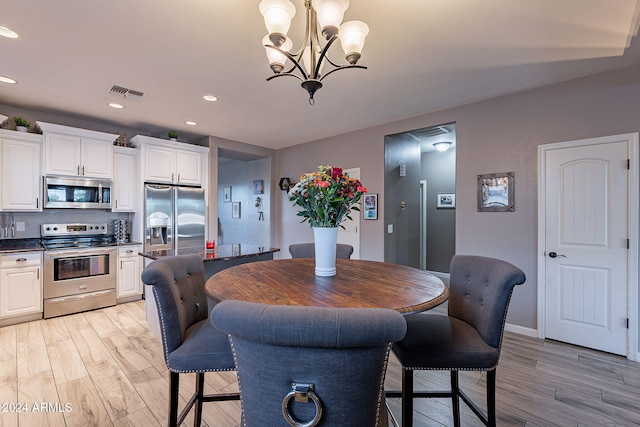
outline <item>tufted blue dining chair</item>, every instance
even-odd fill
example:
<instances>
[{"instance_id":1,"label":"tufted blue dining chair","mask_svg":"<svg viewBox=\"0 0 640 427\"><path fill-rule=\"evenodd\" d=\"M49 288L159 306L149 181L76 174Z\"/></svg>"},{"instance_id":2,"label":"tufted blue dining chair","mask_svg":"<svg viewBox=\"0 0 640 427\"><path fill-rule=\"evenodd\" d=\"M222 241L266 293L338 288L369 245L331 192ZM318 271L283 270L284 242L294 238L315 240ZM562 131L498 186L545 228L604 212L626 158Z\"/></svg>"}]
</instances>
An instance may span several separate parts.
<instances>
[{"instance_id":1,"label":"tufted blue dining chair","mask_svg":"<svg viewBox=\"0 0 640 427\"><path fill-rule=\"evenodd\" d=\"M214 328L208 318L207 298L204 290L205 282L205 274L203 262L199 256L193 255L163 257L154 261L144 269L141 276L144 283L153 287L153 293L159 316L165 362L170 372L169 426L173 427L181 424L189 411L195 405L194 426L201 426L202 402L230 400L239 400L239 393L204 395L204 373L215 371L230 371L235 369L233 358L227 335ZM197 373L195 391L179 415L178 413L179 373Z\"/></svg>"},{"instance_id":2,"label":"tufted blue dining chair","mask_svg":"<svg viewBox=\"0 0 640 427\"><path fill-rule=\"evenodd\" d=\"M289 251L293 259L294 258L315 258L315 247L314 243L299 243L297 244L291 244L289 247ZM339 258L350 259L353 252L353 248L351 245L343 244L337 244L336 251L336 257Z\"/></svg>"},{"instance_id":3,"label":"tufted blue dining chair","mask_svg":"<svg viewBox=\"0 0 640 427\"><path fill-rule=\"evenodd\" d=\"M401 392L388 392L386 397L402 397L402 427L412 427L413 399L425 397L450 397L452 401L454 425L460 427L460 398L486 426L496 426L495 394L496 382L496 369L499 359L507 310L514 287L525 282L525 275L520 269L505 261L486 257L463 255L454 255L450 267L450 293L447 316L427 313L407 317L407 335L393 346L393 351L403 367ZM486 415L459 387L458 375L459 370L486 371L486 384L487 411ZM451 391L414 391L413 386L413 370L450 370Z\"/></svg>"},{"instance_id":4,"label":"tufted blue dining chair","mask_svg":"<svg viewBox=\"0 0 640 427\"><path fill-rule=\"evenodd\" d=\"M242 403L242 425L250 427L305 426L338 426L342 427L387 426L387 415L383 386L390 345L404 336L407 325L402 315L393 310L369 308L336 308L269 305L229 300L216 304L211 314L211 322L219 329L229 334L235 360Z\"/></svg>"}]
</instances>

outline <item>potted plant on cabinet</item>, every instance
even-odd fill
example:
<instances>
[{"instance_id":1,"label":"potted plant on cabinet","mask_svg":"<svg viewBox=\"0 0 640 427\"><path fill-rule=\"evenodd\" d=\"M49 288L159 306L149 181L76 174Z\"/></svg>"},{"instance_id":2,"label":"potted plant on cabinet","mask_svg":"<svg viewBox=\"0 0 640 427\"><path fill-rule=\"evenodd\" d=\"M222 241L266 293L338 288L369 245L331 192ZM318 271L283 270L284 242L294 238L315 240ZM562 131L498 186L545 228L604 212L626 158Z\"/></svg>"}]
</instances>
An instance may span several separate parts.
<instances>
[{"instance_id":1,"label":"potted plant on cabinet","mask_svg":"<svg viewBox=\"0 0 640 427\"><path fill-rule=\"evenodd\" d=\"M174 130L170 130L168 133L169 138L173 141L177 141L178 136L178 132Z\"/></svg>"},{"instance_id":2,"label":"potted plant on cabinet","mask_svg":"<svg viewBox=\"0 0 640 427\"><path fill-rule=\"evenodd\" d=\"M30 124L30 122L25 118L21 116L15 116L13 119L16 126L16 131L26 132L28 131Z\"/></svg>"}]
</instances>

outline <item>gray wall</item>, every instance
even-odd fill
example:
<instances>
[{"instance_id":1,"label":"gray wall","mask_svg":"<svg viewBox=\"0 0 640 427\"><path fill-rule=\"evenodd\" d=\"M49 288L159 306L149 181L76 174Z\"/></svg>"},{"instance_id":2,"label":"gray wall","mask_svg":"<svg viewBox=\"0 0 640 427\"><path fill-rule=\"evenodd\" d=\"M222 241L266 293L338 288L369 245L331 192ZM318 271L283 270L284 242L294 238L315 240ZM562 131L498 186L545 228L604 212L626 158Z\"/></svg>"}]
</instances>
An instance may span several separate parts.
<instances>
[{"instance_id":1,"label":"gray wall","mask_svg":"<svg viewBox=\"0 0 640 427\"><path fill-rule=\"evenodd\" d=\"M321 164L361 168L361 181L373 192L378 192L383 206L384 140L384 136L455 121L457 126L456 213L456 253L488 255L504 259L522 268L527 276L527 282L515 291L508 316L509 323L529 328L537 328L537 264L539 257L537 247L537 146L543 144L639 131L640 123L640 66L637 65L556 85L433 113L279 150L277 154L277 176L296 176ZM477 212L476 181L478 174L515 171L516 212L506 213ZM379 221L362 221L361 254L362 259L384 260L385 212L379 212ZM277 227L280 247L288 245L298 233L308 232L303 225L298 225L293 207L280 196Z\"/></svg>"},{"instance_id":2,"label":"gray wall","mask_svg":"<svg viewBox=\"0 0 640 427\"><path fill-rule=\"evenodd\" d=\"M218 209L218 233L217 244L224 244L245 243L263 246L270 246L270 228L269 224L270 198L270 159L263 159L248 161L229 159L219 157L218 168L218 193L217 197ZM232 218L232 203L223 201L223 187L231 187L232 202L241 202L240 218ZM254 180L262 180L265 188L263 194L254 194L252 185ZM259 216L255 205L256 197L261 197L263 201L263 208L265 220L259 220Z\"/></svg>"},{"instance_id":3,"label":"gray wall","mask_svg":"<svg viewBox=\"0 0 640 427\"><path fill-rule=\"evenodd\" d=\"M444 193L455 193L455 175L456 151L454 147L444 152L431 151L421 154L421 179L427 180L427 249L426 266L427 270L448 273L451 259L455 253L455 229L456 209L444 208L437 208L437 195Z\"/></svg>"},{"instance_id":4,"label":"gray wall","mask_svg":"<svg viewBox=\"0 0 640 427\"><path fill-rule=\"evenodd\" d=\"M383 204L387 226L393 226L393 233L386 233L384 243L384 261L420 268L420 205L419 194L421 174L421 151L420 142L404 133L385 138L385 162L384 169L385 173L384 192L386 196ZM406 176L400 176L400 165L404 165L406 169Z\"/></svg>"}]
</instances>

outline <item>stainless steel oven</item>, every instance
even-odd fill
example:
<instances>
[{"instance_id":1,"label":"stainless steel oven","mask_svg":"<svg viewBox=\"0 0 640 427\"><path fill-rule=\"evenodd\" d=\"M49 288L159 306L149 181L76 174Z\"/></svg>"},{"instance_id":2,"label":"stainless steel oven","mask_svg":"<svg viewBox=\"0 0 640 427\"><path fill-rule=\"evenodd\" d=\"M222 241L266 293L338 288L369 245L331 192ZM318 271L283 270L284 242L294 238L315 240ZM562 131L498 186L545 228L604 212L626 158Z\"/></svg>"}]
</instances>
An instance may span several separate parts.
<instances>
[{"instance_id":1,"label":"stainless steel oven","mask_svg":"<svg viewBox=\"0 0 640 427\"><path fill-rule=\"evenodd\" d=\"M42 241L45 248L44 257L44 317L47 318L116 305L117 257L117 250L112 236L107 235L107 224L44 224L41 229Z\"/></svg>"}]
</instances>

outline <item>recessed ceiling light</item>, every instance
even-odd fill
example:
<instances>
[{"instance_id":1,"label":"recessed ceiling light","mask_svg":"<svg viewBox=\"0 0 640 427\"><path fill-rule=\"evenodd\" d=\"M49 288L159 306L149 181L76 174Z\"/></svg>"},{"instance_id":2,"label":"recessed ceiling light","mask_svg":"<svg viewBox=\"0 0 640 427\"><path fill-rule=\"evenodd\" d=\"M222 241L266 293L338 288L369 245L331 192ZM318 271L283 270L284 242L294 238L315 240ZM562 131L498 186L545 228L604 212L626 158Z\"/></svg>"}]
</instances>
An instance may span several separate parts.
<instances>
[{"instance_id":1,"label":"recessed ceiling light","mask_svg":"<svg viewBox=\"0 0 640 427\"><path fill-rule=\"evenodd\" d=\"M205 98L203 99L210 102L214 102L218 100L218 98L216 96L212 95L206 95L202 98Z\"/></svg>"},{"instance_id":2,"label":"recessed ceiling light","mask_svg":"<svg viewBox=\"0 0 640 427\"><path fill-rule=\"evenodd\" d=\"M1 76L0 74L0 82L8 83L10 84L14 84L18 82L14 79L5 76Z\"/></svg>"},{"instance_id":3,"label":"recessed ceiling light","mask_svg":"<svg viewBox=\"0 0 640 427\"><path fill-rule=\"evenodd\" d=\"M193 121L186 121L185 124L192 126L196 126L197 124L197 122Z\"/></svg>"},{"instance_id":4,"label":"recessed ceiling light","mask_svg":"<svg viewBox=\"0 0 640 427\"><path fill-rule=\"evenodd\" d=\"M116 109L123 109L124 107L123 105L116 103L109 103L108 105L113 108Z\"/></svg>"},{"instance_id":5,"label":"recessed ceiling light","mask_svg":"<svg viewBox=\"0 0 640 427\"><path fill-rule=\"evenodd\" d=\"M9 38L18 38L19 36L17 33L10 29L6 27L0 26L0 36L3 36Z\"/></svg>"}]
</instances>

